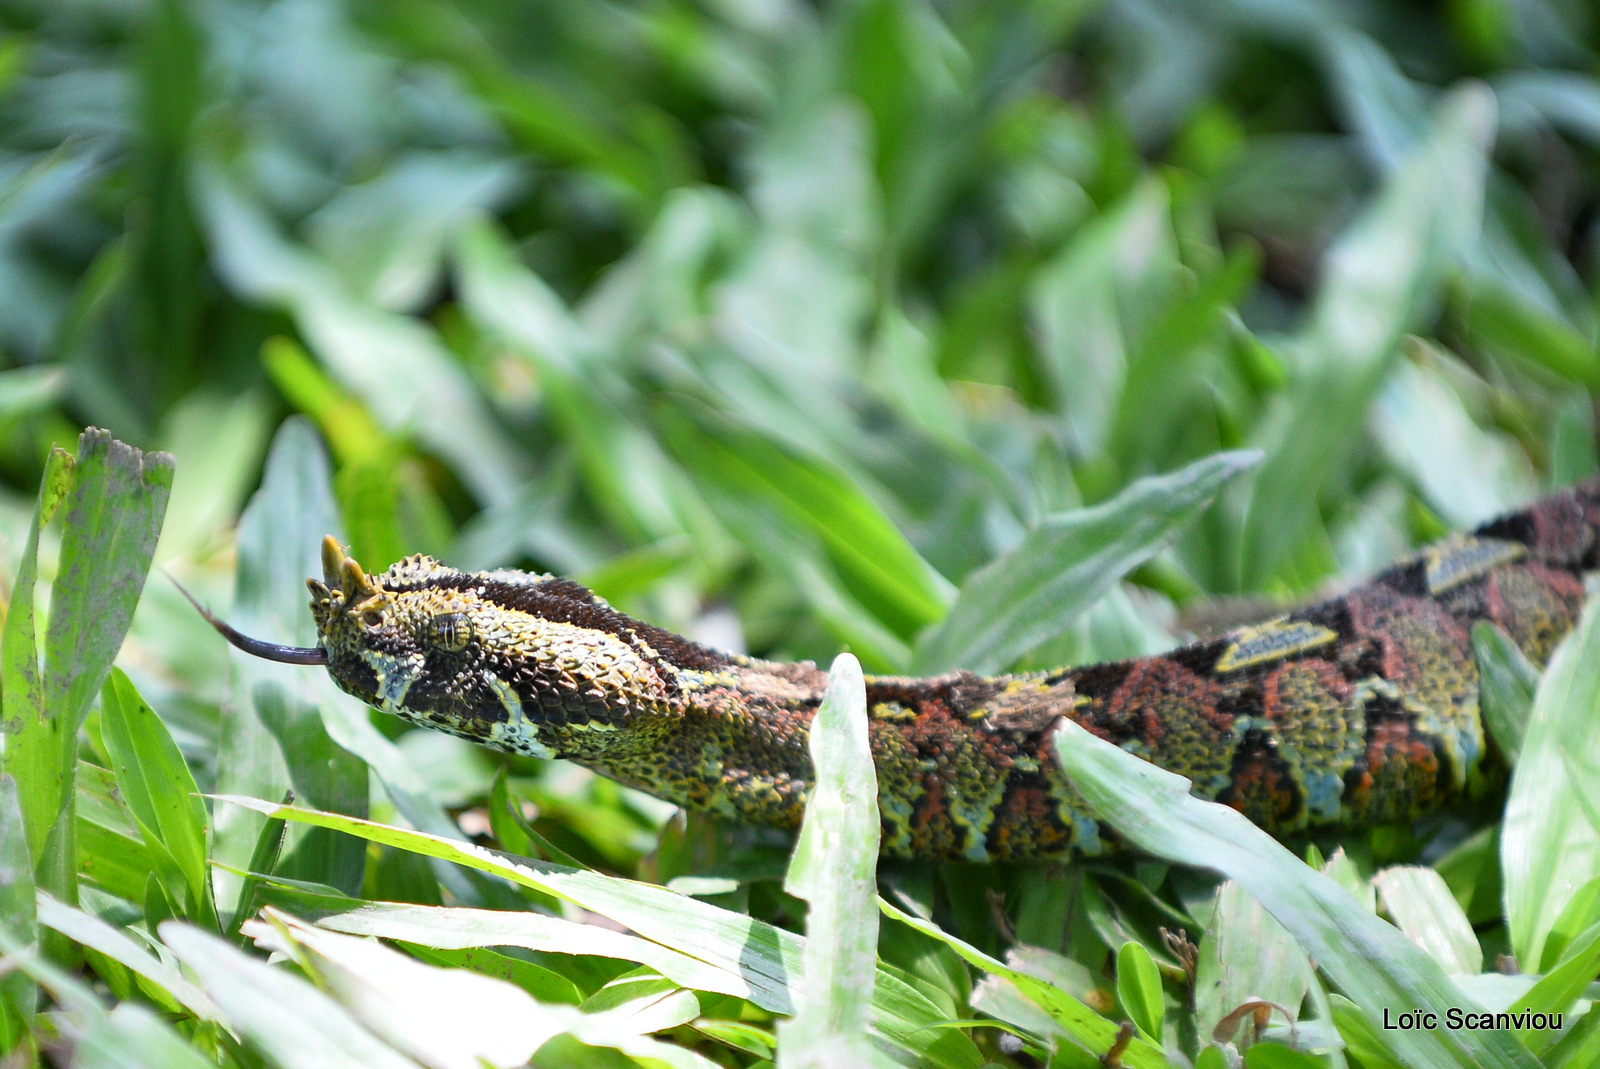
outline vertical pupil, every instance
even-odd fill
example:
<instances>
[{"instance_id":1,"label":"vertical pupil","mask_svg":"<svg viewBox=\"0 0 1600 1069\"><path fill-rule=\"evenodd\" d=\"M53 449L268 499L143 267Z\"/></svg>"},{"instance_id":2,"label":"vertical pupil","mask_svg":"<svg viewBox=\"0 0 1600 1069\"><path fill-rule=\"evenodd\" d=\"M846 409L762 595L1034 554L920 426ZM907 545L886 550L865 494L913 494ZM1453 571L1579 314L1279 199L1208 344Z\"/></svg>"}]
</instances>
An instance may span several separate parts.
<instances>
[{"instance_id":1,"label":"vertical pupil","mask_svg":"<svg viewBox=\"0 0 1600 1069\"><path fill-rule=\"evenodd\" d=\"M440 646L451 651L459 651L465 647L470 638L470 625L464 616L459 613L438 614L434 619L435 635Z\"/></svg>"}]
</instances>

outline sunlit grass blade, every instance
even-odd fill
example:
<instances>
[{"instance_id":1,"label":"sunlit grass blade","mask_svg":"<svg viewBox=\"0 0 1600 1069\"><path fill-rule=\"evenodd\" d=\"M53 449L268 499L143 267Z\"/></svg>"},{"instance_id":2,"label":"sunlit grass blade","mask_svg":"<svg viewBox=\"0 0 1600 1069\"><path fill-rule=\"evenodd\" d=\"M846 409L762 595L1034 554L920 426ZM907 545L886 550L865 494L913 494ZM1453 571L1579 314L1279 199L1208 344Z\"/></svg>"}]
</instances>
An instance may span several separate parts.
<instances>
[{"instance_id":1,"label":"sunlit grass blade","mask_svg":"<svg viewBox=\"0 0 1600 1069\"><path fill-rule=\"evenodd\" d=\"M1386 911L1400 929L1450 973L1472 975L1483 969L1483 955L1472 926L1441 876L1433 869L1420 866L1394 866L1380 871L1373 879Z\"/></svg>"},{"instance_id":2,"label":"sunlit grass blade","mask_svg":"<svg viewBox=\"0 0 1600 1069\"><path fill-rule=\"evenodd\" d=\"M247 922L243 929L260 948L285 954L346 1008L356 1020L388 1044L430 1066L475 1066L480 1060L494 1066L521 1066L549 1039L566 1028L568 1010L542 1006L518 987L465 970L437 968L372 941L317 929L269 907L260 919ZM473 1027L460 1027L468 1019Z\"/></svg>"},{"instance_id":3,"label":"sunlit grass blade","mask_svg":"<svg viewBox=\"0 0 1600 1069\"><path fill-rule=\"evenodd\" d=\"M536 913L417 906L397 903L364 903L347 910L317 916L317 924L330 930L377 937L446 950L496 946L513 946L549 953L602 956L646 965L687 988L745 997L751 989L723 969L652 940Z\"/></svg>"},{"instance_id":4,"label":"sunlit grass blade","mask_svg":"<svg viewBox=\"0 0 1600 1069\"><path fill-rule=\"evenodd\" d=\"M453 862L549 893L615 920L642 937L725 970L740 986L737 993L765 1009L785 1015L795 1012L789 978L802 975L802 938L751 917L724 910L655 886L570 869L544 862L511 858L472 844L326 812L287 807L240 796L217 796L216 802L243 806L266 815L344 831L372 841ZM951 1069L974 1069L983 1062L976 1048L963 1034L928 1027L941 1018L937 1007L890 968L880 965L874 992L874 1045L905 1065L917 1061Z\"/></svg>"},{"instance_id":5,"label":"sunlit grass blade","mask_svg":"<svg viewBox=\"0 0 1600 1069\"><path fill-rule=\"evenodd\" d=\"M1545 945L1554 924L1575 892L1600 874L1600 832L1585 810L1600 763L1600 733L1594 732L1594 710L1600 707L1600 606L1590 602L1577 628L1556 650L1536 693L1518 764L1514 770L1501 833L1501 852L1506 918L1513 950L1525 969L1537 970L1544 959Z\"/></svg>"},{"instance_id":6,"label":"sunlit grass blade","mask_svg":"<svg viewBox=\"0 0 1600 1069\"><path fill-rule=\"evenodd\" d=\"M1167 859L1223 873L1246 889L1296 938L1326 976L1360 1006L1370 1022L1381 1022L1384 1011L1399 1012L1418 1007L1464 1007L1472 1005L1437 964L1396 929L1364 910L1344 889L1296 858L1235 810L1191 797L1188 781L1129 754L1068 720L1057 735L1057 751L1064 770L1092 807L1137 848ZM1503 1033L1441 1030L1389 1031L1386 1042L1398 1060L1417 1069L1478 1066L1499 1069L1536 1069L1528 1050Z\"/></svg>"},{"instance_id":7,"label":"sunlit grass blade","mask_svg":"<svg viewBox=\"0 0 1600 1069\"><path fill-rule=\"evenodd\" d=\"M852 592L896 633L906 637L943 616L951 595L949 584L923 560L881 509L846 474L820 457L800 455L769 437L707 412L687 408L663 411L662 416L670 446L694 477L718 490L766 503L772 523L794 529L818 540Z\"/></svg>"},{"instance_id":8,"label":"sunlit grass blade","mask_svg":"<svg viewBox=\"0 0 1600 1069\"><path fill-rule=\"evenodd\" d=\"M1260 461L1260 453L1244 451L1214 455L1171 474L1139 480L1113 499L1093 507L1049 516L1009 553L968 577L947 617L919 641L912 669L921 674L962 668L981 673L997 671L1059 631L1110 589L1126 572L1157 553L1207 507L1224 486Z\"/></svg>"},{"instance_id":9,"label":"sunlit grass blade","mask_svg":"<svg viewBox=\"0 0 1600 1069\"><path fill-rule=\"evenodd\" d=\"M73 1064L80 1069L127 1069L131 1066L148 1069L213 1069L216 1063L203 1055L157 1014L134 1001L117 1005L105 1018L96 1018L78 1034L73 1050Z\"/></svg>"},{"instance_id":10,"label":"sunlit grass blade","mask_svg":"<svg viewBox=\"0 0 1600 1069\"><path fill-rule=\"evenodd\" d=\"M39 922L86 947L92 948L124 966L156 987L169 1001L168 1008L175 1010L181 1007L202 1020L216 1020L219 1012L211 999L189 981L173 965L158 958L144 945L96 917L67 905L42 892L38 896Z\"/></svg>"},{"instance_id":11,"label":"sunlit grass blade","mask_svg":"<svg viewBox=\"0 0 1600 1069\"><path fill-rule=\"evenodd\" d=\"M225 941L176 920L160 925L161 940L197 978L200 987L215 1001L225 1021L250 1044L280 1066L361 1065L377 1069L417 1069L418 1064L379 1040L331 997L285 969L250 956Z\"/></svg>"},{"instance_id":12,"label":"sunlit grass blade","mask_svg":"<svg viewBox=\"0 0 1600 1069\"><path fill-rule=\"evenodd\" d=\"M827 691L810 728L808 743L817 779L808 796L805 817L785 884L786 890L808 901L803 986L794 1017L778 1026L778 1064L781 1069L819 1069L836 1064L881 1065L867 1038L879 934L875 877L880 834L877 780L869 745L865 687L859 664L850 654L840 654L831 667Z\"/></svg>"}]
</instances>

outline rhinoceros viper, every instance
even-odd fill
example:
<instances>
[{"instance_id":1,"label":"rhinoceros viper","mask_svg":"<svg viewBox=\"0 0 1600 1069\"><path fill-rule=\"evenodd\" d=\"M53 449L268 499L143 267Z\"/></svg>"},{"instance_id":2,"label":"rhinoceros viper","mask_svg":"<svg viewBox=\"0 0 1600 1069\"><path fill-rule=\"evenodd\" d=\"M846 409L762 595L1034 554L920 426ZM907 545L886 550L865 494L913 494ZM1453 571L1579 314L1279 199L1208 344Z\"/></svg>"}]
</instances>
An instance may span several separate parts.
<instances>
[{"instance_id":1,"label":"rhinoceros viper","mask_svg":"<svg viewBox=\"0 0 1600 1069\"><path fill-rule=\"evenodd\" d=\"M868 677L866 689L886 856L999 860L1096 855L1114 844L1056 763L1053 729L1063 717L1191 781L1195 795L1229 804L1278 837L1326 825L1357 826L1419 817L1463 798L1495 759L1478 707L1479 676L1469 632L1479 619L1496 623L1539 666L1580 615L1585 572L1600 568L1600 478L1421 550L1346 594L1158 656L1047 672L989 677L960 672L929 678ZM806 735L828 678L815 664L772 662L725 654L624 615L574 581L508 570L467 574L418 555L371 576L330 536L323 545L324 578L308 580L319 644L310 648L281 647L244 636L206 615L245 652L295 663L325 665L340 688L383 711L505 751L570 760L672 802L745 821L793 829L801 821L810 773Z\"/></svg>"}]
</instances>

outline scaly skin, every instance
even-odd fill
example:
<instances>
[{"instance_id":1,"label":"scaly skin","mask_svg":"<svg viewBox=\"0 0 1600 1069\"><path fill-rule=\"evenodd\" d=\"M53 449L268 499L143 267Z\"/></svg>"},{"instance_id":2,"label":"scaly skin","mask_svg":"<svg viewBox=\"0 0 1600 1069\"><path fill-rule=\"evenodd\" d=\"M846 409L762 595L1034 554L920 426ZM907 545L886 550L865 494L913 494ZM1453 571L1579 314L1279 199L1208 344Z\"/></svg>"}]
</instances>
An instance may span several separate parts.
<instances>
[{"instance_id":1,"label":"scaly skin","mask_svg":"<svg viewBox=\"0 0 1600 1069\"><path fill-rule=\"evenodd\" d=\"M867 679L871 742L878 772L884 855L999 860L1094 855L1114 845L1056 765L1051 730L1064 717L1192 781L1195 794L1229 804L1275 835L1407 819L1449 806L1478 784L1490 750L1478 709L1478 675L1468 633L1474 620L1493 620L1540 666L1576 621L1584 596L1583 573L1600 566L1600 479L1422 551L1341 597L1160 656L1054 672L985 678L962 672L926 679L883 677ZM325 582L309 581L321 647L338 686L381 710L500 749L572 760L664 799L741 820L793 829L801 820L810 768L805 739L827 677L812 663L782 664L725 655L619 613L577 583L518 571L464 574L419 555L370 578L330 537L324 545Z\"/></svg>"}]
</instances>

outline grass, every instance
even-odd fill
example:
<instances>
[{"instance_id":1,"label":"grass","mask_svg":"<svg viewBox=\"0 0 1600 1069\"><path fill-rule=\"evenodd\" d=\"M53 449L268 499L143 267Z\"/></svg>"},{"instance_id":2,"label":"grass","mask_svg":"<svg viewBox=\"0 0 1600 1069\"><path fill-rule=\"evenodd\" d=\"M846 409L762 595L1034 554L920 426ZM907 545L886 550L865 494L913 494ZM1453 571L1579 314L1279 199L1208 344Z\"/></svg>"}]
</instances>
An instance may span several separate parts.
<instances>
[{"instance_id":1,"label":"grass","mask_svg":"<svg viewBox=\"0 0 1600 1069\"><path fill-rule=\"evenodd\" d=\"M573 576L628 612L728 648L827 664L845 648L867 672L1006 670L1142 655L1169 647L1209 614L1261 613L1368 574L1412 547L1596 472L1596 24L1575 4L1189 5L1166 0L783 3L230 0L112 3L0 4L0 570L11 580L0 646L0 1047L14 1064L724 1066L881 1063L926 1066L1200 1066L1594 1065L1600 1062L1600 877L1591 721L1600 674L1592 612L1542 676L1491 630L1476 635L1488 724L1517 771L1476 810L1281 847L1124 755L1074 738L1062 758L1144 856L1077 865L877 864L875 886L816 874L873 871L866 835L819 836L802 844L688 815L566 765L490 753L368 713L316 672L234 658L155 569L167 569L248 633L308 645L303 581L327 532L373 569L420 550L467 568L522 567ZM1383 1013L1455 1006L1562 1013L1563 1030L1386 1031ZM838 727L818 740L849 769L861 693L835 670ZM829 829L866 817L860 791L838 790Z\"/></svg>"}]
</instances>

